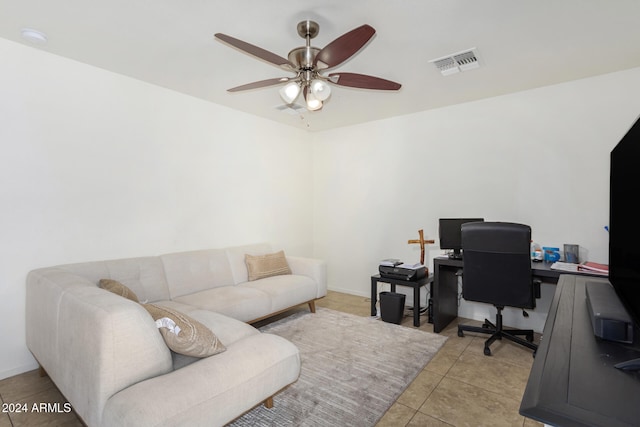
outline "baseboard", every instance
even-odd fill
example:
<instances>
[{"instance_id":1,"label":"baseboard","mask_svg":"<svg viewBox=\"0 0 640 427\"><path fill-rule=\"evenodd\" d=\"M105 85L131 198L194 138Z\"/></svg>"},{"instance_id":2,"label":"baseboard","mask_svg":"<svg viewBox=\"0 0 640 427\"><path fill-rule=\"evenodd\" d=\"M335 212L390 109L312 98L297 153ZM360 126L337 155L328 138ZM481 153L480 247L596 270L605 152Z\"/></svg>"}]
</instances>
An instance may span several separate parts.
<instances>
[{"instance_id":1,"label":"baseboard","mask_svg":"<svg viewBox=\"0 0 640 427\"><path fill-rule=\"evenodd\" d=\"M370 292L363 292L355 291L352 289L347 289L336 287L331 286L327 288L329 290L342 293L369 298L371 297L371 296Z\"/></svg>"},{"instance_id":2,"label":"baseboard","mask_svg":"<svg viewBox=\"0 0 640 427\"><path fill-rule=\"evenodd\" d=\"M0 371L0 380L24 373L30 371L40 368L36 361L23 365L4 371Z\"/></svg>"}]
</instances>

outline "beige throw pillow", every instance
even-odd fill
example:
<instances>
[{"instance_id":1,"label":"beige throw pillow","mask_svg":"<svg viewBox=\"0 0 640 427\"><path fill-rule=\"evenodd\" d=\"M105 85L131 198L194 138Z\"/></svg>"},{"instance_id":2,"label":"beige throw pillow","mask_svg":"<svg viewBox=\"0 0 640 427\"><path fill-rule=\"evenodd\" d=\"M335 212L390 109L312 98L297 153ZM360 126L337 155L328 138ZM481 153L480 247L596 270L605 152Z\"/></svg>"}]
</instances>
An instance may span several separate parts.
<instances>
[{"instance_id":1,"label":"beige throw pillow","mask_svg":"<svg viewBox=\"0 0 640 427\"><path fill-rule=\"evenodd\" d=\"M179 333L175 333L170 327L166 326L158 327L168 347L173 351L184 355L203 358L223 352L226 348L212 331L204 325L196 320L184 314L169 308L163 307L153 304L143 304L143 307L150 313L154 320L163 323L163 319L167 318L172 320L179 329Z\"/></svg>"},{"instance_id":2,"label":"beige throw pillow","mask_svg":"<svg viewBox=\"0 0 640 427\"><path fill-rule=\"evenodd\" d=\"M118 281L110 279L101 279L99 282L99 287L121 296L125 298L129 299L135 302L139 302L137 295L129 288Z\"/></svg>"},{"instance_id":3,"label":"beige throw pillow","mask_svg":"<svg viewBox=\"0 0 640 427\"><path fill-rule=\"evenodd\" d=\"M292 273L283 251L280 251L275 253L257 256L246 254L245 257L245 262L247 266L249 281L252 281L271 276L290 274Z\"/></svg>"}]
</instances>

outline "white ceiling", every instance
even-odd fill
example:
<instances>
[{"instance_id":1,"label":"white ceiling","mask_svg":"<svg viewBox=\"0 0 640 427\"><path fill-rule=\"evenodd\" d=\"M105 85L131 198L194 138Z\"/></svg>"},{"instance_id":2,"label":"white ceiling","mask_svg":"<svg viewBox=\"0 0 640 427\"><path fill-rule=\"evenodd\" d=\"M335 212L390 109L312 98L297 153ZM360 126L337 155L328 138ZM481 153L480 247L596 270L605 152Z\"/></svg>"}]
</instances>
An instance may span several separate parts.
<instances>
[{"instance_id":1,"label":"white ceiling","mask_svg":"<svg viewBox=\"0 0 640 427\"><path fill-rule=\"evenodd\" d=\"M640 1L634 0L216 0L0 0L0 37L14 41L232 108L303 129L316 131L416 112L563 82L640 66ZM274 66L249 56L214 39L214 33L221 32L285 57L292 48L305 45L296 32L297 22L307 19L320 23L320 32L311 45L321 48L339 36L363 24L370 24L378 31L368 45L350 60L332 70L368 74L398 82L403 85L399 92L372 91L334 86L332 96L321 111L292 115L274 108L282 105L277 86L230 94L226 89L259 80L292 75ZM475 47L480 60L480 68L444 77L429 60ZM21 38L20 32L25 26L45 32L49 40L46 45L33 45Z\"/></svg>"}]
</instances>

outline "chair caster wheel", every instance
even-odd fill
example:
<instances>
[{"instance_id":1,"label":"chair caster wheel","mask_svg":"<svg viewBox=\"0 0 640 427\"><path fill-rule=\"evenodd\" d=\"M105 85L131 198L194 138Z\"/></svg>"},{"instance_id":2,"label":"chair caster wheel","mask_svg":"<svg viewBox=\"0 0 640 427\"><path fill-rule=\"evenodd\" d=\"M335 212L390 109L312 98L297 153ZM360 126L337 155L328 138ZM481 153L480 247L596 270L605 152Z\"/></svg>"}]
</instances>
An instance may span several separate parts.
<instances>
[{"instance_id":1,"label":"chair caster wheel","mask_svg":"<svg viewBox=\"0 0 640 427\"><path fill-rule=\"evenodd\" d=\"M485 347L484 350L484 355L489 356L491 355L491 351L489 347Z\"/></svg>"},{"instance_id":2,"label":"chair caster wheel","mask_svg":"<svg viewBox=\"0 0 640 427\"><path fill-rule=\"evenodd\" d=\"M458 337L464 337L464 332L462 330L458 330L458 334L457 332Z\"/></svg>"}]
</instances>

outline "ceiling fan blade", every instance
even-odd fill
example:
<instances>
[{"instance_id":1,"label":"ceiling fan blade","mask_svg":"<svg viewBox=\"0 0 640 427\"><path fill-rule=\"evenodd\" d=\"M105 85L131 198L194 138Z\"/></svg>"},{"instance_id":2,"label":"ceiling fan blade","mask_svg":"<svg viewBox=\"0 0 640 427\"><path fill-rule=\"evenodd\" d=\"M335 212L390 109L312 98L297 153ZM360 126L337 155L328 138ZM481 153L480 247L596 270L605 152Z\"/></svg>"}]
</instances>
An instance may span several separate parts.
<instances>
[{"instance_id":1,"label":"ceiling fan blade","mask_svg":"<svg viewBox=\"0 0 640 427\"><path fill-rule=\"evenodd\" d=\"M329 81L337 85L364 89L387 90L398 90L401 88L401 84L388 80L372 76L354 73L332 73L328 75Z\"/></svg>"},{"instance_id":2,"label":"ceiling fan blade","mask_svg":"<svg viewBox=\"0 0 640 427\"><path fill-rule=\"evenodd\" d=\"M288 60L278 55L256 46L227 35L220 33L216 33L214 37L230 45L239 49L248 54L285 69L293 71L297 71L297 68Z\"/></svg>"},{"instance_id":3,"label":"ceiling fan blade","mask_svg":"<svg viewBox=\"0 0 640 427\"><path fill-rule=\"evenodd\" d=\"M259 81L254 82L228 89L227 92L235 92L265 87L287 82L294 79L286 77L276 78Z\"/></svg>"},{"instance_id":4,"label":"ceiling fan blade","mask_svg":"<svg viewBox=\"0 0 640 427\"><path fill-rule=\"evenodd\" d=\"M340 64L352 56L357 52L372 38L375 33L375 28L365 24L339 37L320 50L316 56L313 65L320 69L331 68Z\"/></svg>"}]
</instances>

